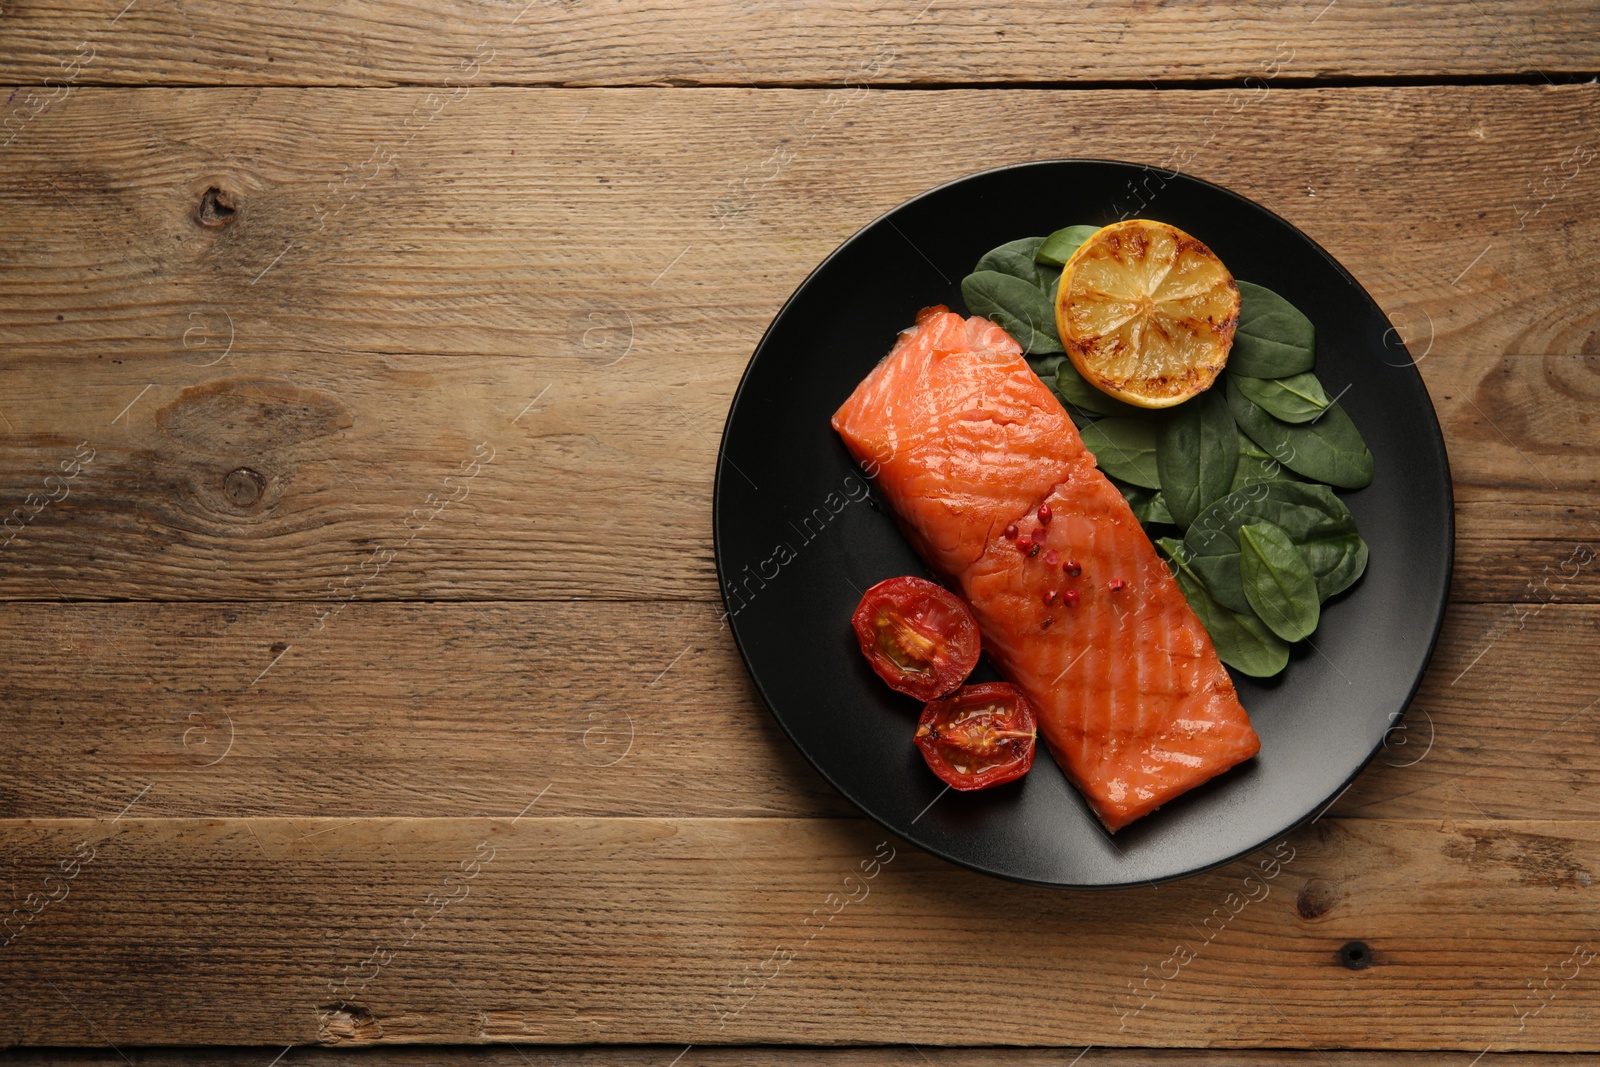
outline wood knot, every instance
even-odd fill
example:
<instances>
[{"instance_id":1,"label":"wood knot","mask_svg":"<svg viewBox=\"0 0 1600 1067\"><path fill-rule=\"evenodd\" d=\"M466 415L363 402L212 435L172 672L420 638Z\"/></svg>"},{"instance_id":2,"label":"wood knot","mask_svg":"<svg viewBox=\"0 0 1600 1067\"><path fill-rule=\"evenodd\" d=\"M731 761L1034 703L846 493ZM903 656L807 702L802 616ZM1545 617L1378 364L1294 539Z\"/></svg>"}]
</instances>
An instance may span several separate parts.
<instances>
[{"instance_id":1,"label":"wood knot","mask_svg":"<svg viewBox=\"0 0 1600 1067\"><path fill-rule=\"evenodd\" d=\"M230 472L224 478L223 489L224 495L231 505L241 508L248 508L259 502L266 485L266 478L251 468L240 467Z\"/></svg>"},{"instance_id":2,"label":"wood knot","mask_svg":"<svg viewBox=\"0 0 1600 1067\"><path fill-rule=\"evenodd\" d=\"M1363 942L1359 941L1349 941L1338 950L1338 959L1341 965L1351 970L1364 970L1371 966L1374 962L1372 950Z\"/></svg>"},{"instance_id":3,"label":"wood knot","mask_svg":"<svg viewBox=\"0 0 1600 1067\"><path fill-rule=\"evenodd\" d=\"M1337 897L1337 889L1332 883L1319 879L1310 879L1301 889L1296 900L1296 909L1301 918L1307 920L1314 920L1322 917L1333 907Z\"/></svg>"},{"instance_id":4,"label":"wood knot","mask_svg":"<svg viewBox=\"0 0 1600 1067\"><path fill-rule=\"evenodd\" d=\"M222 228L233 222L238 209L232 196L216 186L211 186L203 193L196 217L199 224L212 228Z\"/></svg>"},{"instance_id":5,"label":"wood knot","mask_svg":"<svg viewBox=\"0 0 1600 1067\"><path fill-rule=\"evenodd\" d=\"M182 442L204 455L246 458L281 449L290 449L348 428L354 423L351 413L337 397L279 379L257 378L227 378L184 388L173 402L157 412L157 424L166 435Z\"/></svg>"}]
</instances>

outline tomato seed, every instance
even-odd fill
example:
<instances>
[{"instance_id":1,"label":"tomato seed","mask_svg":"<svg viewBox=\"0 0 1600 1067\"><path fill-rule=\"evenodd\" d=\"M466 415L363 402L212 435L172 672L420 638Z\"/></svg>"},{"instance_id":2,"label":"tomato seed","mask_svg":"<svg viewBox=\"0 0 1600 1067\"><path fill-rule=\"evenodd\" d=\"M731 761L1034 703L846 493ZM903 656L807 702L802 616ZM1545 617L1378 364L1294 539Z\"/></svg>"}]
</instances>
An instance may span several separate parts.
<instances>
[{"instance_id":1,"label":"tomato seed","mask_svg":"<svg viewBox=\"0 0 1600 1067\"><path fill-rule=\"evenodd\" d=\"M1044 562L1048 565L1052 567L1058 564L1059 560L1058 552L1051 550L1044 556Z\"/></svg>"},{"instance_id":2,"label":"tomato seed","mask_svg":"<svg viewBox=\"0 0 1600 1067\"><path fill-rule=\"evenodd\" d=\"M1017 540L1019 533L1016 523L1012 523L1007 526L1004 531L1004 537L1009 540Z\"/></svg>"},{"instance_id":3,"label":"tomato seed","mask_svg":"<svg viewBox=\"0 0 1600 1067\"><path fill-rule=\"evenodd\" d=\"M1123 590L1127 584L1124 579L1119 577L1111 579L1108 583L1108 587L1111 591L1115 592Z\"/></svg>"},{"instance_id":4,"label":"tomato seed","mask_svg":"<svg viewBox=\"0 0 1600 1067\"><path fill-rule=\"evenodd\" d=\"M1044 525L1048 525L1052 519L1052 511L1048 504L1041 504L1037 511L1037 517L1039 522Z\"/></svg>"},{"instance_id":5,"label":"tomato seed","mask_svg":"<svg viewBox=\"0 0 1600 1067\"><path fill-rule=\"evenodd\" d=\"M1070 607L1076 607L1080 599L1079 594L1076 590L1068 590L1063 594L1063 598L1066 604Z\"/></svg>"},{"instance_id":6,"label":"tomato seed","mask_svg":"<svg viewBox=\"0 0 1600 1067\"><path fill-rule=\"evenodd\" d=\"M1065 573L1069 576L1074 577L1081 575L1082 571L1081 565L1075 560L1068 560L1064 566Z\"/></svg>"}]
</instances>

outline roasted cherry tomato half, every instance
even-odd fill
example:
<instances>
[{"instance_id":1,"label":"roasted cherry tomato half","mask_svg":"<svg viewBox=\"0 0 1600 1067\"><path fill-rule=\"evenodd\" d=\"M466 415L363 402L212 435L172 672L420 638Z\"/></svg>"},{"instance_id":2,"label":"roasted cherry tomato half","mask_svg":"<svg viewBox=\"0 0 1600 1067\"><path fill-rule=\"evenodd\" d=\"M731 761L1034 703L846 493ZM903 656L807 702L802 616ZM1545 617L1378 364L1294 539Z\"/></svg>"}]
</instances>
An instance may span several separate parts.
<instances>
[{"instance_id":1,"label":"roasted cherry tomato half","mask_svg":"<svg viewBox=\"0 0 1600 1067\"><path fill-rule=\"evenodd\" d=\"M1008 782L1027 774L1034 759L1037 729L1035 711L1017 687L1007 683L987 683L962 687L952 695L928 702L918 723L915 740L931 770L955 790L978 790Z\"/></svg>"},{"instance_id":2,"label":"roasted cherry tomato half","mask_svg":"<svg viewBox=\"0 0 1600 1067\"><path fill-rule=\"evenodd\" d=\"M877 674L893 689L925 702L955 690L974 669L980 654L979 630L971 611L961 599L936 583L909 575L887 580L869 588L851 619L862 651Z\"/></svg>"}]
</instances>

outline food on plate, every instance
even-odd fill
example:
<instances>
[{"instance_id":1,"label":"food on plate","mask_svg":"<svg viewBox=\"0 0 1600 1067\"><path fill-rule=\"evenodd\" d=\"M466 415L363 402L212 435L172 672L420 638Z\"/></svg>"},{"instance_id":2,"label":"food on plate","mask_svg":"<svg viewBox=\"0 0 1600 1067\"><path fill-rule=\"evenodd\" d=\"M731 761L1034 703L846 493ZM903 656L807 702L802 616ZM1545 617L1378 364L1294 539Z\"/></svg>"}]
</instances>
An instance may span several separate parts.
<instances>
[{"instance_id":1,"label":"food on plate","mask_svg":"<svg viewBox=\"0 0 1600 1067\"><path fill-rule=\"evenodd\" d=\"M857 459L871 464L899 524L924 560L966 598L993 661L1035 707L1048 747L1107 827L1115 830L1257 753L1259 743L1222 663L1261 678L1285 669L1291 644L1312 634L1324 603L1362 577L1368 553L1347 507L1328 487L1359 488L1372 481L1373 462L1357 428L1314 374L1315 333L1310 320L1272 290L1236 280L1206 245L1168 223L1137 219L1100 227L1079 225L1001 245L983 256L960 287L974 318L928 308L832 419ZM864 652L889 683L905 693L932 673L924 632L879 622L865 629L856 621ZM916 737L936 774L957 785L927 749L941 735L925 723Z\"/></svg>"},{"instance_id":2,"label":"food on plate","mask_svg":"<svg viewBox=\"0 0 1600 1067\"><path fill-rule=\"evenodd\" d=\"M1020 778L1031 768L1035 752L1037 728L1035 712L1025 695L1015 686L1003 682L964 686L951 695L927 703L917 725L915 741L931 770L951 787L963 791L981 790Z\"/></svg>"},{"instance_id":3,"label":"food on plate","mask_svg":"<svg viewBox=\"0 0 1600 1067\"><path fill-rule=\"evenodd\" d=\"M1315 375L1315 330L1311 320L1280 295L1260 285L1235 279L1240 299L1238 322L1224 370L1209 389L1170 409L1146 410L1114 398L1079 373L1054 329L1034 326L1050 319L1066 264L1097 236L1118 228L1074 225L1046 236L1012 240L984 254L960 286L969 310L1002 325L1023 348L1035 372L1062 400L1089 450L1170 561L1178 582L1224 663L1247 675L1265 677L1281 672L1289 661L1290 642L1320 618L1320 605L1361 578L1368 552L1346 505L1328 488L1360 489L1373 478L1373 459L1354 423L1337 402L1347 389L1326 389ZM1286 552L1258 558L1247 578L1241 565L1242 526L1269 522L1287 535L1315 579L1315 596Z\"/></svg>"},{"instance_id":4,"label":"food on plate","mask_svg":"<svg viewBox=\"0 0 1600 1067\"><path fill-rule=\"evenodd\" d=\"M858 461L876 463L879 488L916 551L970 604L991 661L1031 702L1051 753L1109 830L1116 830L1256 754L1260 743L1210 640L1119 490L1099 471L1067 412L1022 356L1022 348L998 324L935 307L924 311L833 416L832 423Z\"/></svg>"},{"instance_id":5,"label":"food on plate","mask_svg":"<svg viewBox=\"0 0 1600 1067\"><path fill-rule=\"evenodd\" d=\"M1059 339L1074 367L1088 382L1111 397L1142 409L1173 407L1209 389L1228 359L1240 313L1240 293L1230 272L1207 246L1174 225L1134 218L1103 227L1078 246L1065 263L1056 292L1054 311Z\"/></svg>"},{"instance_id":6,"label":"food on plate","mask_svg":"<svg viewBox=\"0 0 1600 1067\"><path fill-rule=\"evenodd\" d=\"M909 576L888 579L871 587L862 598L851 620L862 652L874 670L891 688L925 702L955 690L973 670L981 653L978 626L968 606L957 596L932 581Z\"/></svg>"}]
</instances>

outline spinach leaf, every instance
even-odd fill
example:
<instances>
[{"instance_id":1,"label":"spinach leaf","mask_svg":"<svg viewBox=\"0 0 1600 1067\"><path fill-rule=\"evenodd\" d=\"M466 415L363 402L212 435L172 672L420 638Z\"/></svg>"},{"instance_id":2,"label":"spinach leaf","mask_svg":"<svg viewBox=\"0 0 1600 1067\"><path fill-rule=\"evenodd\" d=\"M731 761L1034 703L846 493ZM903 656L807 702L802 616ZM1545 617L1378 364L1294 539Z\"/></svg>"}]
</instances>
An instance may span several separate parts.
<instances>
[{"instance_id":1,"label":"spinach leaf","mask_svg":"<svg viewBox=\"0 0 1600 1067\"><path fill-rule=\"evenodd\" d=\"M1027 362L1038 377L1048 386L1055 387L1055 378L1057 377L1059 364L1067 358L1063 355L1031 356L1025 358Z\"/></svg>"},{"instance_id":2,"label":"spinach leaf","mask_svg":"<svg viewBox=\"0 0 1600 1067\"><path fill-rule=\"evenodd\" d=\"M1246 436L1241 434L1239 437L1240 453L1241 458L1248 458L1271 459L1270 454L1263 450Z\"/></svg>"},{"instance_id":3,"label":"spinach leaf","mask_svg":"<svg viewBox=\"0 0 1600 1067\"><path fill-rule=\"evenodd\" d=\"M1032 237L1010 242L987 252L974 267L974 272L992 271L1012 276L1035 285L1043 291L1053 307L1055 288L1060 279L1062 268L1035 261L1035 253L1045 238Z\"/></svg>"},{"instance_id":4,"label":"spinach leaf","mask_svg":"<svg viewBox=\"0 0 1600 1067\"><path fill-rule=\"evenodd\" d=\"M1320 383L1312 372L1303 373L1280 379L1267 379L1238 376L1233 378L1242 394L1275 417L1285 422L1297 424L1310 421L1322 414L1330 402Z\"/></svg>"},{"instance_id":5,"label":"spinach leaf","mask_svg":"<svg viewBox=\"0 0 1600 1067\"><path fill-rule=\"evenodd\" d=\"M1156 542L1170 558L1177 584L1207 632L1221 660L1248 676L1269 677L1280 672L1288 662L1289 647L1250 612L1236 613L1223 606L1207 592L1207 587L1185 560L1188 552L1186 543L1169 538L1160 538Z\"/></svg>"},{"instance_id":6,"label":"spinach leaf","mask_svg":"<svg viewBox=\"0 0 1600 1067\"><path fill-rule=\"evenodd\" d=\"M1156 459L1157 447L1157 428L1152 418L1102 418L1080 430L1083 443L1095 456L1098 466L1108 474L1129 483L1151 489L1161 488Z\"/></svg>"},{"instance_id":7,"label":"spinach leaf","mask_svg":"<svg viewBox=\"0 0 1600 1067\"><path fill-rule=\"evenodd\" d=\"M1246 523L1268 521L1284 529L1297 544L1356 532L1355 520L1344 503L1329 487L1295 480L1261 483L1233 493L1212 505L1191 525L1186 540L1197 553L1205 554L1224 541L1236 542L1236 528Z\"/></svg>"},{"instance_id":8,"label":"spinach leaf","mask_svg":"<svg viewBox=\"0 0 1600 1067\"><path fill-rule=\"evenodd\" d=\"M1234 612L1253 612L1243 590L1243 581L1240 570L1240 553L1236 547L1227 552L1213 555L1192 555L1189 563L1196 576L1201 580L1210 594L1221 604Z\"/></svg>"},{"instance_id":9,"label":"spinach leaf","mask_svg":"<svg viewBox=\"0 0 1600 1067\"><path fill-rule=\"evenodd\" d=\"M1323 601L1349 587L1364 572L1368 551L1346 506L1328 487L1297 481L1268 481L1248 485L1219 500L1199 516L1184 535L1191 554L1188 563L1219 602L1237 612L1250 608L1240 568L1238 529L1246 524L1269 522L1283 529L1302 553L1317 583L1318 598Z\"/></svg>"},{"instance_id":10,"label":"spinach leaf","mask_svg":"<svg viewBox=\"0 0 1600 1067\"><path fill-rule=\"evenodd\" d=\"M1316 420L1302 425L1289 424L1275 418L1244 395L1233 376L1229 375L1226 387L1228 404L1240 429L1285 466L1304 477L1344 488L1357 489L1370 484L1373 476L1373 459L1356 427L1338 403L1331 403Z\"/></svg>"},{"instance_id":11,"label":"spinach leaf","mask_svg":"<svg viewBox=\"0 0 1600 1067\"><path fill-rule=\"evenodd\" d=\"M1290 481L1299 480L1281 464L1264 453L1256 455L1242 449L1234 476L1229 491L1233 492L1250 485L1273 481ZM1243 434L1239 435L1241 441L1249 441ZM1256 451L1252 443L1252 451Z\"/></svg>"},{"instance_id":12,"label":"spinach leaf","mask_svg":"<svg viewBox=\"0 0 1600 1067\"><path fill-rule=\"evenodd\" d=\"M1369 548L1356 532L1336 537L1302 543L1300 548L1313 572L1316 576L1319 600L1324 602L1349 587L1363 574L1368 561Z\"/></svg>"},{"instance_id":13,"label":"spinach leaf","mask_svg":"<svg viewBox=\"0 0 1600 1067\"><path fill-rule=\"evenodd\" d=\"M1113 478L1112 481L1127 501L1136 518L1144 525L1159 524L1175 525L1174 521L1162 491L1128 484Z\"/></svg>"},{"instance_id":14,"label":"spinach leaf","mask_svg":"<svg viewBox=\"0 0 1600 1067\"><path fill-rule=\"evenodd\" d=\"M1006 274L1034 283L1037 277L1034 256L1044 238L1031 237L1009 242L991 250L981 257L973 268L973 272L994 271Z\"/></svg>"},{"instance_id":15,"label":"spinach leaf","mask_svg":"<svg viewBox=\"0 0 1600 1067\"><path fill-rule=\"evenodd\" d=\"M1061 395L1080 408L1096 414L1112 416L1137 416L1142 414L1142 410L1107 395L1084 379L1069 359L1064 359L1057 368L1056 389Z\"/></svg>"},{"instance_id":16,"label":"spinach leaf","mask_svg":"<svg viewBox=\"0 0 1600 1067\"><path fill-rule=\"evenodd\" d=\"M1212 389L1177 407L1161 424L1157 444L1157 467L1160 486L1177 525L1187 528L1204 509L1230 492L1239 459L1238 435L1233 417L1224 398Z\"/></svg>"},{"instance_id":17,"label":"spinach leaf","mask_svg":"<svg viewBox=\"0 0 1600 1067\"><path fill-rule=\"evenodd\" d=\"M1260 378L1286 377L1310 370L1314 364L1314 327L1310 320L1283 298L1265 287L1242 281L1236 281L1241 297L1241 310L1234 341L1228 359L1228 369L1236 374Z\"/></svg>"},{"instance_id":18,"label":"spinach leaf","mask_svg":"<svg viewBox=\"0 0 1600 1067\"><path fill-rule=\"evenodd\" d=\"M1060 353L1064 351L1057 337L1053 310L1044 292L1034 283L998 271L986 270L967 275L961 283L962 296L970 313L990 319L1007 331L1029 354Z\"/></svg>"},{"instance_id":19,"label":"spinach leaf","mask_svg":"<svg viewBox=\"0 0 1600 1067\"><path fill-rule=\"evenodd\" d=\"M1083 430L1097 422L1100 417L1087 412L1073 404L1067 404L1066 407L1069 417L1081 434Z\"/></svg>"},{"instance_id":20,"label":"spinach leaf","mask_svg":"<svg viewBox=\"0 0 1600 1067\"><path fill-rule=\"evenodd\" d=\"M1133 508L1136 517L1144 524L1161 524L1176 525L1162 491L1157 490L1146 504Z\"/></svg>"},{"instance_id":21,"label":"spinach leaf","mask_svg":"<svg viewBox=\"0 0 1600 1067\"><path fill-rule=\"evenodd\" d=\"M1063 266L1073 253L1101 227L1086 225L1075 225L1058 230L1046 237L1036 249L1035 258L1038 262L1059 268Z\"/></svg>"},{"instance_id":22,"label":"spinach leaf","mask_svg":"<svg viewBox=\"0 0 1600 1067\"><path fill-rule=\"evenodd\" d=\"M1300 478L1291 472L1243 433L1238 433L1239 451L1239 461L1230 490L1234 492L1249 485L1270 481L1296 481Z\"/></svg>"},{"instance_id":23,"label":"spinach leaf","mask_svg":"<svg viewBox=\"0 0 1600 1067\"><path fill-rule=\"evenodd\" d=\"M1306 638L1315 630L1320 615L1317 584L1301 552L1283 529L1270 522L1241 525L1239 532L1241 577L1245 596L1258 617L1280 638L1291 643Z\"/></svg>"}]
</instances>

